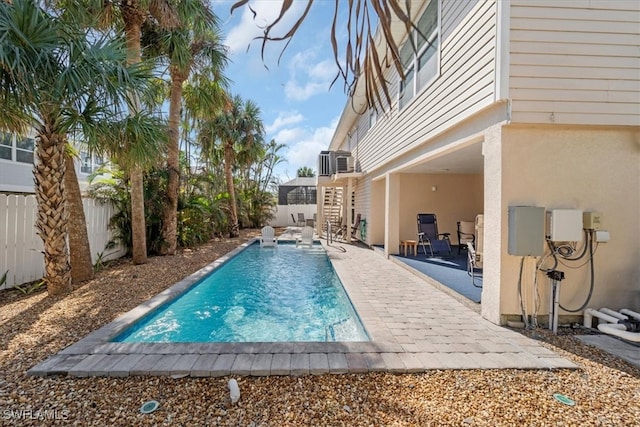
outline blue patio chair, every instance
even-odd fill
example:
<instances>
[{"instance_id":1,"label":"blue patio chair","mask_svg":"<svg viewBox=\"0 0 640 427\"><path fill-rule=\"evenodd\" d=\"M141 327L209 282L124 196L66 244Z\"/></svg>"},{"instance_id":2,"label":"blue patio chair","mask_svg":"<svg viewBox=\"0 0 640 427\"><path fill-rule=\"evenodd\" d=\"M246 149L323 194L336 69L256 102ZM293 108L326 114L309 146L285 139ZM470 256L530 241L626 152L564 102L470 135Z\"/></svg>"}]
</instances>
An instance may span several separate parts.
<instances>
[{"instance_id":1,"label":"blue patio chair","mask_svg":"<svg viewBox=\"0 0 640 427\"><path fill-rule=\"evenodd\" d=\"M417 214L418 238L418 244L422 246L424 253L429 257L434 257L434 254L452 256L450 241L450 233L439 233L438 228L436 215L432 213L425 214ZM427 247L429 248L429 252L427 252Z\"/></svg>"}]
</instances>

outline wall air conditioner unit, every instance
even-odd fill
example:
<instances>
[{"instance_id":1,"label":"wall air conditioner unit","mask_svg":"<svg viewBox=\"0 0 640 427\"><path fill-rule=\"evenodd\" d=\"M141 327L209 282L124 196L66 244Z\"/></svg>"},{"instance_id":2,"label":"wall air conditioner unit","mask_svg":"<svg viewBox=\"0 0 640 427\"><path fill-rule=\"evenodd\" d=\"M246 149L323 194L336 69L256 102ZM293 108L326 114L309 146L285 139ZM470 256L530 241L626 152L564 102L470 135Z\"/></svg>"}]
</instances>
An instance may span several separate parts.
<instances>
[{"instance_id":1,"label":"wall air conditioner unit","mask_svg":"<svg viewBox=\"0 0 640 427\"><path fill-rule=\"evenodd\" d=\"M350 156L337 156L336 159L336 171L339 173L349 172L353 170L352 161L352 157Z\"/></svg>"}]
</instances>

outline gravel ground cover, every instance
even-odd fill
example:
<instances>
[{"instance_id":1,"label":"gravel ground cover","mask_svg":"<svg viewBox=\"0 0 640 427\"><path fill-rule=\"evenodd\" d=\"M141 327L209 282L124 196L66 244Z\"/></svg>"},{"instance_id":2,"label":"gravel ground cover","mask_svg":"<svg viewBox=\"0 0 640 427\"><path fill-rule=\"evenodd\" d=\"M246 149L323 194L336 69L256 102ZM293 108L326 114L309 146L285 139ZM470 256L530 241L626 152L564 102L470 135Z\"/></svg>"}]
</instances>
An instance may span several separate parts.
<instances>
[{"instance_id":1,"label":"gravel ground cover","mask_svg":"<svg viewBox=\"0 0 640 427\"><path fill-rule=\"evenodd\" d=\"M609 354L581 343L569 329L555 336L544 330L523 332L580 366L579 370L497 370L433 371L422 374L325 375L321 376L238 378L242 399L233 406L229 399L228 378L185 378L151 377L108 378L26 377L28 369L107 323L259 233L255 230L244 230L240 239L220 239L170 257L152 257L146 265L135 266L124 260L112 262L91 281L80 284L66 297L48 297L44 291L26 296L17 291L0 291L0 425L38 426L47 425L110 426L178 425L183 426L598 426L640 426L640 370ZM161 405L154 413L140 413L141 404L154 399ZM552 396L556 393L564 394L576 403L572 406L561 403Z\"/></svg>"}]
</instances>

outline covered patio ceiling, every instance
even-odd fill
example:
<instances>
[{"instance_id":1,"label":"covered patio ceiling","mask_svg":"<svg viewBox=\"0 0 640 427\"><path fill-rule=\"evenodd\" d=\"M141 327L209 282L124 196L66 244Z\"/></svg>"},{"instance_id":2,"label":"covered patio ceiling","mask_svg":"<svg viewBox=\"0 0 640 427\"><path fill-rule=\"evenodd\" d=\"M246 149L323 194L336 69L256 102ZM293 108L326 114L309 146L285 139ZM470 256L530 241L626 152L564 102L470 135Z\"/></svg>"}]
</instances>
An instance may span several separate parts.
<instances>
[{"instance_id":1,"label":"covered patio ceiling","mask_svg":"<svg viewBox=\"0 0 640 427\"><path fill-rule=\"evenodd\" d=\"M478 142L457 149L415 162L402 169L402 173L437 174L483 174L484 162L482 151L482 143Z\"/></svg>"}]
</instances>

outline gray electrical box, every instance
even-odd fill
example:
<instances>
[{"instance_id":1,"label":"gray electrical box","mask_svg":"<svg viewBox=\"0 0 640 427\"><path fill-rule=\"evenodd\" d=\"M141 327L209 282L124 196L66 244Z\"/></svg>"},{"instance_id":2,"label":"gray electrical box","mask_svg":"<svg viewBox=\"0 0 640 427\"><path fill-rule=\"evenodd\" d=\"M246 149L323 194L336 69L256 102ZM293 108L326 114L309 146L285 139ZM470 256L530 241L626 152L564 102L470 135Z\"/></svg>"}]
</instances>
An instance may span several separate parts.
<instances>
[{"instance_id":1,"label":"gray electrical box","mask_svg":"<svg viewBox=\"0 0 640 427\"><path fill-rule=\"evenodd\" d=\"M545 220L545 207L521 206L510 206L508 213L508 254L518 256L542 256L544 252Z\"/></svg>"}]
</instances>

